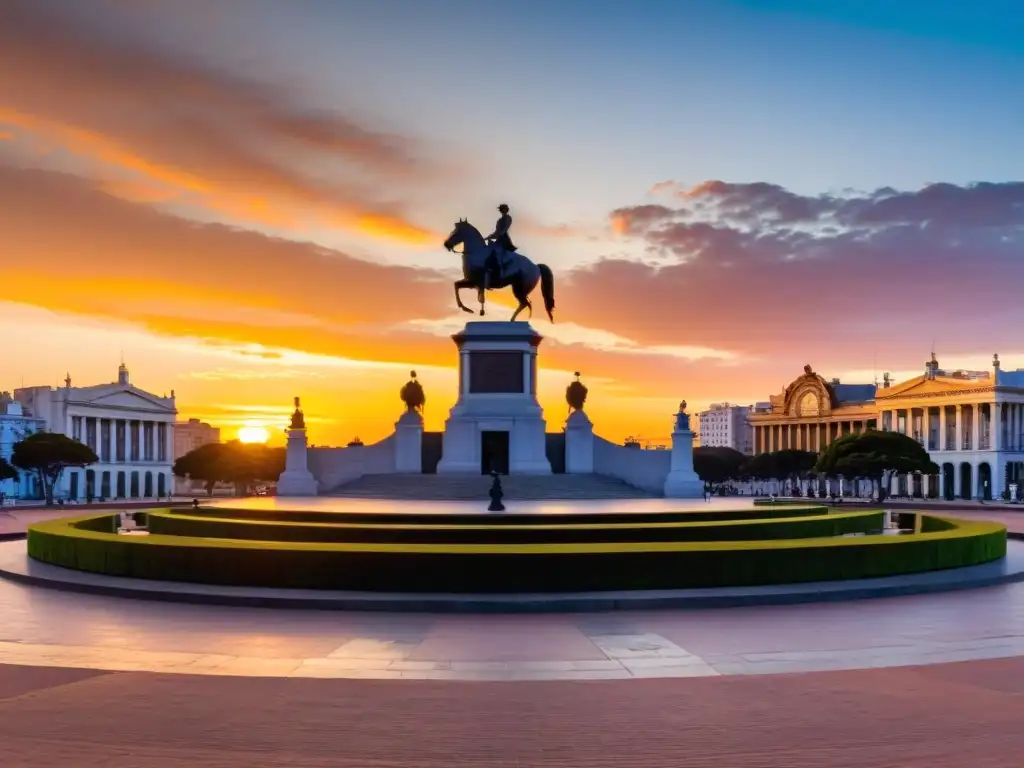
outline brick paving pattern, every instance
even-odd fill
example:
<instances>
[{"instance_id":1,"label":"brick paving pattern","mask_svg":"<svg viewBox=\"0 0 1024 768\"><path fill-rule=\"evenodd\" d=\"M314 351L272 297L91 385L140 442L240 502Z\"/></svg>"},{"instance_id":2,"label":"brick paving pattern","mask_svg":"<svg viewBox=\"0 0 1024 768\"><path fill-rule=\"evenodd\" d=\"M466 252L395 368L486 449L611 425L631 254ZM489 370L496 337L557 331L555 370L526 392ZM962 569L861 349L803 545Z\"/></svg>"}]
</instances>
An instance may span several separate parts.
<instances>
[{"instance_id":1,"label":"brick paving pattern","mask_svg":"<svg viewBox=\"0 0 1024 768\"><path fill-rule=\"evenodd\" d=\"M500 683L301 680L201 677L139 673L91 673L0 666L0 738L3 768L93 767L116 768L332 766L338 768L436 768L506 766L613 768L1001 768L1021 765L1024 741L1024 658L888 670L680 680Z\"/></svg>"}]
</instances>

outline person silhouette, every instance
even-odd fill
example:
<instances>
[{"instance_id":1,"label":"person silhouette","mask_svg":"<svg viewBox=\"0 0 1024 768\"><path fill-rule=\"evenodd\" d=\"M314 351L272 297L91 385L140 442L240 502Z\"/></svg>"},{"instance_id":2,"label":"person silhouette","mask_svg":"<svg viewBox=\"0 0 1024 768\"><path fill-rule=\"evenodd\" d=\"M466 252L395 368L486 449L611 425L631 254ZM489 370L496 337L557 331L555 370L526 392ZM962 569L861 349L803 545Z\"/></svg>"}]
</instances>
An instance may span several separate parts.
<instances>
[{"instance_id":1,"label":"person silhouette","mask_svg":"<svg viewBox=\"0 0 1024 768\"><path fill-rule=\"evenodd\" d=\"M501 214L492 233L485 239L494 246L486 259L484 271L484 290L489 289L492 274L496 275L498 283L504 277L503 270L505 258L508 254L516 251L516 247L511 240L509 233L512 222L509 206L503 203L498 206L498 210Z\"/></svg>"}]
</instances>

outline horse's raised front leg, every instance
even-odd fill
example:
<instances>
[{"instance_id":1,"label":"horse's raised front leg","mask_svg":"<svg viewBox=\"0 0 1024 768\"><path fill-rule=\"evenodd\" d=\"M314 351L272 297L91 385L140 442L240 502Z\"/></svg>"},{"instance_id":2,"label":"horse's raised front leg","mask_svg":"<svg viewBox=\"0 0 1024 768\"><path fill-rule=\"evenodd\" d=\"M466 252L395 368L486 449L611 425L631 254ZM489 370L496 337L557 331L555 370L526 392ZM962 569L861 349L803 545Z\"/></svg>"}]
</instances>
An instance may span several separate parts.
<instances>
[{"instance_id":1,"label":"horse's raised front leg","mask_svg":"<svg viewBox=\"0 0 1024 768\"><path fill-rule=\"evenodd\" d=\"M480 305L479 313L481 317L485 315L485 291L482 287L478 289L478 301Z\"/></svg>"},{"instance_id":2,"label":"horse's raised front leg","mask_svg":"<svg viewBox=\"0 0 1024 768\"><path fill-rule=\"evenodd\" d=\"M473 286L472 282L466 279L462 279L454 282L454 288L456 301L459 308L468 313L473 313L473 310L462 303L459 291L464 288L472 288Z\"/></svg>"}]
</instances>

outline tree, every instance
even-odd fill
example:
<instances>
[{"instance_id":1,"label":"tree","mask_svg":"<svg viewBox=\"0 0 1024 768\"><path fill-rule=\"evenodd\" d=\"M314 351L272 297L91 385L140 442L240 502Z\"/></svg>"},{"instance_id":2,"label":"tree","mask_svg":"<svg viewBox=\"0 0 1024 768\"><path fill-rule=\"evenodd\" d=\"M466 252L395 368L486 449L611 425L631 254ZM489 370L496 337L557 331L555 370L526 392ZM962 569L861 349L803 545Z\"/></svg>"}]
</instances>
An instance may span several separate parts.
<instances>
[{"instance_id":1,"label":"tree","mask_svg":"<svg viewBox=\"0 0 1024 768\"><path fill-rule=\"evenodd\" d=\"M17 468L37 475L44 490L45 502L50 507L53 503L54 490L64 469L71 467L82 468L97 462L98 458L94 451L84 444L61 434L48 432L37 432L14 444L11 463Z\"/></svg>"},{"instance_id":2,"label":"tree","mask_svg":"<svg viewBox=\"0 0 1024 768\"><path fill-rule=\"evenodd\" d=\"M222 443L209 443L200 446L187 453L175 460L172 470L176 476L202 482L208 496L212 496L213 490L216 483L223 480L226 471L223 466L226 456Z\"/></svg>"},{"instance_id":3,"label":"tree","mask_svg":"<svg viewBox=\"0 0 1024 768\"><path fill-rule=\"evenodd\" d=\"M16 480L19 476L18 472L7 460L0 456L0 482L3 482L7 480Z\"/></svg>"},{"instance_id":4,"label":"tree","mask_svg":"<svg viewBox=\"0 0 1024 768\"><path fill-rule=\"evenodd\" d=\"M790 481L794 484L808 475L814 467L817 457L816 453L795 449L784 449L777 451L759 454L748 461L743 471L749 476L764 480Z\"/></svg>"},{"instance_id":5,"label":"tree","mask_svg":"<svg viewBox=\"0 0 1024 768\"><path fill-rule=\"evenodd\" d=\"M208 496L212 494L216 482L233 482L239 491L244 493L252 483L275 480L284 471L285 459L285 450L260 444L244 444L236 440L226 443L212 443L200 446L176 460L172 469L175 475L203 482Z\"/></svg>"},{"instance_id":6,"label":"tree","mask_svg":"<svg viewBox=\"0 0 1024 768\"><path fill-rule=\"evenodd\" d=\"M818 457L816 453L797 449L784 449L776 452L776 458L777 470L780 475L779 479L788 480L793 484L798 486L800 480L804 479L814 468Z\"/></svg>"},{"instance_id":7,"label":"tree","mask_svg":"<svg viewBox=\"0 0 1024 768\"><path fill-rule=\"evenodd\" d=\"M737 450L727 447L702 447L693 450L693 461L694 469L709 491L713 491L727 482L741 477L747 463L747 457Z\"/></svg>"},{"instance_id":8,"label":"tree","mask_svg":"<svg viewBox=\"0 0 1024 768\"><path fill-rule=\"evenodd\" d=\"M939 469L922 445L912 438L897 432L870 430L864 433L845 435L828 446L818 459L814 470L832 477L840 475L851 478L868 478L877 487L879 503L886 498L892 477L897 474L917 472L934 475Z\"/></svg>"}]
</instances>

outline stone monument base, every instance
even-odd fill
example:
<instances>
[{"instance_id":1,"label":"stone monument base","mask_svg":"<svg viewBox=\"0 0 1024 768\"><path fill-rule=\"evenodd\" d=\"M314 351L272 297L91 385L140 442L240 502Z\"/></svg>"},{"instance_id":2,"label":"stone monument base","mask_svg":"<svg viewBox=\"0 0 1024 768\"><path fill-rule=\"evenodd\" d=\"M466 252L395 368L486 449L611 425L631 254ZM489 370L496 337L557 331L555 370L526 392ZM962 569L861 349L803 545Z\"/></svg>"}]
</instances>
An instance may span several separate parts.
<instances>
[{"instance_id":1,"label":"stone monument base","mask_svg":"<svg viewBox=\"0 0 1024 768\"><path fill-rule=\"evenodd\" d=\"M437 474L522 474L547 475L553 473L546 452L546 422L536 396L536 359L541 337L527 322L485 322L469 322L463 331L453 337L460 354L460 395L446 422L441 459L437 466Z\"/></svg>"},{"instance_id":2,"label":"stone monument base","mask_svg":"<svg viewBox=\"0 0 1024 768\"><path fill-rule=\"evenodd\" d=\"M669 498L679 498L683 499L694 498L703 498L705 491L704 484L695 473L677 472L670 472L666 479L664 487L664 497Z\"/></svg>"},{"instance_id":3,"label":"stone monument base","mask_svg":"<svg viewBox=\"0 0 1024 768\"><path fill-rule=\"evenodd\" d=\"M318 496L318 483L309 471L286 471L279 476L277 483L276 491L278 496Z\"/></svg>"}]
</instances>

